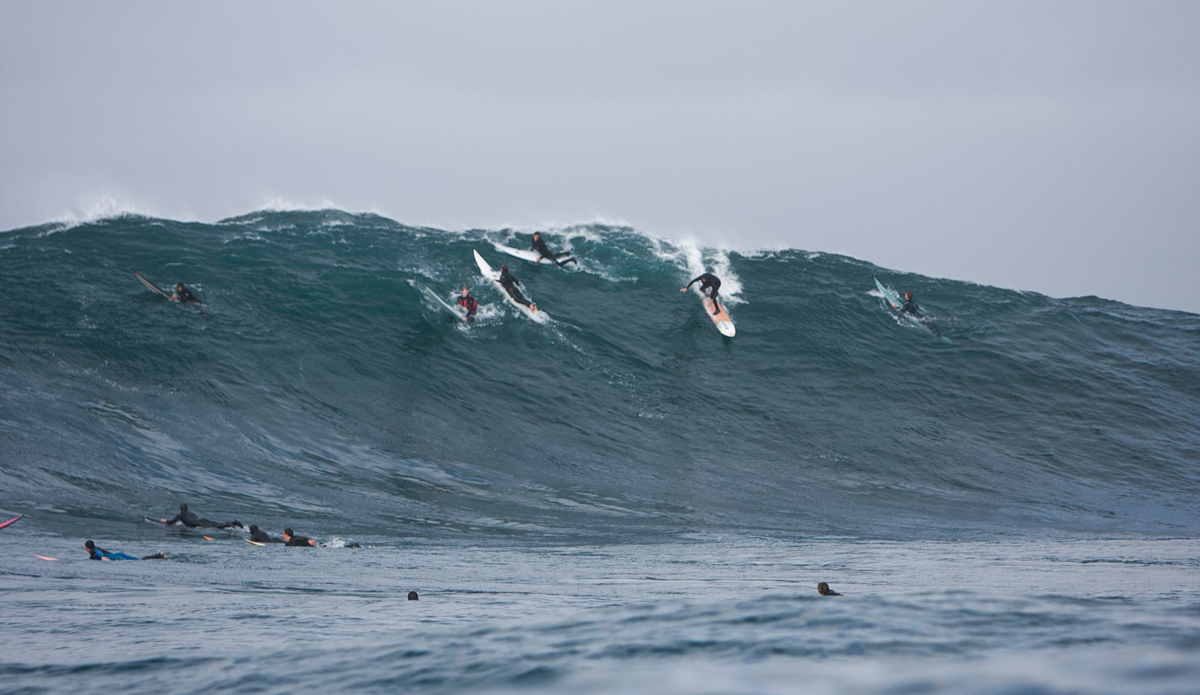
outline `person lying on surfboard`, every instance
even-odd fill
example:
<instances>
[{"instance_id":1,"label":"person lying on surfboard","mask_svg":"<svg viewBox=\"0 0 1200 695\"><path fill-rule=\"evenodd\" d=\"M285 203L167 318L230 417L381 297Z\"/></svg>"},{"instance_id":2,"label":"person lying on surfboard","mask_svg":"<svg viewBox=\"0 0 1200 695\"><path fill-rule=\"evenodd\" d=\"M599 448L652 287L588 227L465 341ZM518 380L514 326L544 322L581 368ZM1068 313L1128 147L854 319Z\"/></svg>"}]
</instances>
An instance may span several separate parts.
<instances>
[{"instance_id":1,"label":"person lying on surfboard","mask_svg":"<svg viewBox=\"0 0 1200 695\"><path fill-rule=\"evenodd\" d=\"M189 511L186 504L180 504L180 513L170 519L157 519L150 517L143 516L143 518L149 521L154 521L165 524L169 526L180 522L190 528L213 528L226 529L234 527L241 528L245 528L239 521L235 520L221 523L215 522L199 517L194 513Z\"/></svg>"},{"instance_id":2,"label":"person lying on surfboard","mask_svg":"<svg viewBox=\"0 0 1200 695\"><path fill-rule=\"evenodd\" d=\"M535 304L531 303L523 294L519 288L519 281L510 273L506 264L502 264L498 280L508 293L513 300L519 304L525 305L535 312L538 310Z\"/></svg>"},{"instance_id":3,"label":"person lying on surfboard","mask_svg":"<svg viewBox=\"0 0 1200 695\"><path fill-rule=\"evenodd\" d=\"M174 294L170 298L181 303L195 303L199 304L200 300L191 292L186 288L182 282L180 282L176 285Z\"/></svg>"},{"instance_id":4,"label":"person lying on surfboard","mask_svg":"<svg viewBox=\"0 0 1200 695\"><path fill-rule=\"evenodd\" d=\"M92 540L87 540L84 547L88 550L90 560L106 561L119 560L143 560L166 559L166 555L161 552L145 557L139 558L119 552L113 552L105 550L96 546Z\"/></svg>"},{"instance_id":5,"label":"person lying on surfboard","mask_svg":"<svg viewBox=\"0 0 1200 695\"><path fill-rule=\"evenodd\" d=\"M286 543L285 540L273 537L261 530L257 526L252 524L249 528L250 536L250 540L259 543Z\"/></svg>"},{"instance_id":6,"label":"person lying on surfboard","mask_svg":"<svg viewBox=\"0 0 1200 695\"><path fill-rule=\"evenodd\" d=\"M686 292L691 286L697 282L701 283L700 289L702 294L706 294L711 300L713 304L713 309L712 314L719 314L721 310L717 297L721 282L718 277L710 273L703 273L687 284L680 292Z\"/></svg>"},{"instance_id":7,"label":"person lying on surfboard","mask_svg":"<svg viewBox=\"0 0 1200 695\"><path fill-rule=\"evenodd\" d=\"M465 309L467 313L464 320L471 324L474 321L478 306L477 300L470 294L467 286L461 287L461 295L456 302Z\"/></svg>"},{"instance_id":8,"label":"person lying on surfboard","mask_svg":"<svg viewBox=\"0 0 1200 695\"><path fill-rule=\"evenodd\" d=\"M292 547L314 547L318 544L316 541L306 537L294 535L291 528L286 528L283 533L283 538L287 546Z\"/></svg>"},{"instance_id":9,"label":"person lying on surfboard","mask_svg":"<svg viewBox=\"0 0 1200 695\"><path fill-rule=\"evenodd\" d=\"M551 252L542 238L539 232L533 233L531 249L539 254L539 263L542 258L554 263L560 267L572 262L578 263L574 257L571 257L566 260L559 262L557 258L569 254L565 252L561 253L555 253Z\"/></svg>"},{"instance_id":10,"label":"person lying on surfboard","mask_svg":"<svg viewBox=\"0 0 1200 695\"><path fill-rule=\"evenodd\" d=\"M904 299L905 301L900 313L907 313L918 319L922 318L920 309L913 299L914 295L913 291L905 291Z\"/></svg>"}]
</instances>

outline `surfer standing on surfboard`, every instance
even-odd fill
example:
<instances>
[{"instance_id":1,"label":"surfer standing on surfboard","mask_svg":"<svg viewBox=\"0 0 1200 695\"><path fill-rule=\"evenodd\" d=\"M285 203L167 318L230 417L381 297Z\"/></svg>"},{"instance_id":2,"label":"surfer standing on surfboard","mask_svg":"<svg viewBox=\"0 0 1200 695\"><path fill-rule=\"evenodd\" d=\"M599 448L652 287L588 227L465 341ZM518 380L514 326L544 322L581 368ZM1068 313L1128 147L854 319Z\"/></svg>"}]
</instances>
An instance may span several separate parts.
<instances>
[{"instance_id":1,"label":"surfer standing on surfboard","mask_svg":"<svg viewBox=\"0 0 1200 695\"><path fill-rule=\"evenodd\" d=\"M573 256L565 260L560 262L556 259L561 256L568 255L567 253L555 253L551 252L542 238L539 232L533 233L531 249L539 254L538 262L540 263L542 259L546 259L560 267L564 266L568 263L574 262L578 265L577 261Z\"/></svg>"},{"instance_id":2,"label":"surfer standing on surfboard","mask_svg":"<svg viewBox=\"0 0 1200 695\"><path fill-rule=\"evenodd\" d=\"M507 264L503 264L497 281L502 285L512 299L519 304L525 305L535 312L538 311L536 305L531 303L523 294L518 286L521 283L509 272Z\"/></svg>"},{"instance_id":3,"label":"surfer standing on surfboard","mask_svg":"<svg viewBox=\"0 0 1200 695\"><path fill-rule=\"evenodd\" d=\"M701 283L700 289L702 294L706 294L711 300L713 304L713 309L712 314L716 315L720 313L721 309L717 299L718 292L721 285L721 280L716 276L711 273L703 273L687 284L680 292L686 292L691 286L697 282Z\"/></svg>"}]
</instances>

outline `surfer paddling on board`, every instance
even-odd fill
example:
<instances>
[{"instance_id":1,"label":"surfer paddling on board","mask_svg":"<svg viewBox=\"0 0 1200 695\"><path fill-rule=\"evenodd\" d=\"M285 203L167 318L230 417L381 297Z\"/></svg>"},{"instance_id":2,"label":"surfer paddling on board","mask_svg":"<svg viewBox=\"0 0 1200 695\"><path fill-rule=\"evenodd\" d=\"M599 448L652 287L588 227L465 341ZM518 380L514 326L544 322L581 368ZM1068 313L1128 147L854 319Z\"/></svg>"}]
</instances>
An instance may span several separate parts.
<instances>
[{"instance_id":1,"label":"surfer paddling on board","mask_svg":"<svg viewBox=\"0 0 1200 695\"><path fill-rule=\"evenodd\" d=\"M477 313L478 305L477 301L474 297L470 295L467 285L461 288L461 295L457 301L458 305L463 307L467 312L464 320L469 323L473 322Z\"/></svg>"},{"instance_id":2,"label":"surfer paddling on board","mask_svg":"<svg viewBox=\"0 0 1200 695\"><path fill-rule=\"evenodd\" d=\"M294 535L291 528L286 528L283 533L283 539L286 545L290 547L314 547L318 544L316 541L306 537Z\"/></svg>"},{"instance_id":3,"label":"surfer paddling on board","mask_svg":"<svg viewBox=\"0 0 1200 695\"><path fill-rule=\"evenodd\" d=\"M170 519L159 519L143 516L147 521L154 521L170 526L176 523L181 523L190 528L211 528L226 529L235 527L240 528L244 528L243 524L236 520L220 523L205 519L198 516L194 513L189 511L186 504L180 504L180 513Z\"/></svg>"},{"instance_id":4,"label":"surfer paddling on board","mask_svg":"<svg viewBox=\"0 0 1200 695\"><path fill-rule=\"evenodd\" d=\"M687 284L680 292L686 292L691 286L697 282L701 283L700 289L702 294L704 294L710 298L713 304L713 309L712 314L719 314L721 310L717 297L721 282L719 278L711 273L704 273Z\"/></svg>"},{"instance_id":5,"label":"surfer paddling on board","mask_svg":"<svg viewBox=\"0 0 1200 695\"><path fill-rule=\"evenodd\" d=\"M259 543L285 543L285 540L273 537L268 534L264 531L260 530L257 525L252 524L249 528L250 540Z\"/></svg>"},{"instance_id":6,"label":"surfer paddling on board","mask_svg":"<svg viewBox=\"0 0 1200 695\"><path fill-rule=\"evenodd\" d=\"M525 305L535 312L538 311L536 305L530 302L523 294L518 286L521 283L509 272L507 264L502 264L498 280L512 299L519 304Z\"/></svg>"},{"instance_id":7,"label":"surfer paddling on board","mask_svg":"<svg viewBox=\"0 0 1200 695\"><path fill-rule=\"evenodd\" d=\"M900 313L907 313L918 319L922 318L921 312L919 306L914 302L914 292L910 290L905 292L904 299L904 303Z\"/></svg>"},{"instance_id":8,"label":"surfer paddling on board","mask_svg":"<svg viewBox=\"0 0 1200 695\"><path fill-rule=\"evenodd\" d=\"M161 552L152 555L139 558L119 552L113 552L97 547L92 540L87 540L84 547L88 550L90 560L106 561L119 560L144 560L167 559L165 554Z\"/></svg>"},{"instance_id":9,"label":"surfer paddling on board","mask_svg":"<svg viewBox=\"0 0 1200 695\"><path fill-rule=\"evenodd\" d=\"M572 262L578 264L577 260L572 256L566 260L559 262L558 258L569 254L565 252L561 253L555 253L551 252L542 238L539 232L533 233L531 249L539 254L538 262L540 263L542 259L546 259L560 267Z\"/></svg>"},{"instance_id":10,"label":"surfer paddling on board","mask_svg":"<svg viewBox=\"0 0 1200 695\"><path fill-rule=\"evenodd\" d=\"M200 304L200 300L190 291L186 288L182 282L180 282L176 285L174 293L171 297L172 300L182 303L193 303Z\"/></svg>"}]
</instances>

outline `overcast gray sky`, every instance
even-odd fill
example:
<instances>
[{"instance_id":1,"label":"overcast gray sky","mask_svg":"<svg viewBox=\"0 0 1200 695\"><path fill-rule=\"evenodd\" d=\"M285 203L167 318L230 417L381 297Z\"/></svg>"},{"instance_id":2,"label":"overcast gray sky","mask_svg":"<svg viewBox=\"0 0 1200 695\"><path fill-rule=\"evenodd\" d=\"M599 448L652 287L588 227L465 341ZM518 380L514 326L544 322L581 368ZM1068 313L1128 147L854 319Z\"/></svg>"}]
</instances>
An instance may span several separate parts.
<instances>
[{"instance_id":1,"label":"overcast gray sky","mask_svg":"<svg viewBox=\"0 0 1200 695\"><path fill-rule=\"evenodd\" d=\"M781 247L844 253L893 268L1063 296L1094 294L1131 303L1200 312L1200 2L533 2L0 2L0 230L112 209L207 221L279 204L378 212L406 223L444 227L539 227L597 220L625 222L648 233L744 250Z\"/></svg>"}]
</instances>

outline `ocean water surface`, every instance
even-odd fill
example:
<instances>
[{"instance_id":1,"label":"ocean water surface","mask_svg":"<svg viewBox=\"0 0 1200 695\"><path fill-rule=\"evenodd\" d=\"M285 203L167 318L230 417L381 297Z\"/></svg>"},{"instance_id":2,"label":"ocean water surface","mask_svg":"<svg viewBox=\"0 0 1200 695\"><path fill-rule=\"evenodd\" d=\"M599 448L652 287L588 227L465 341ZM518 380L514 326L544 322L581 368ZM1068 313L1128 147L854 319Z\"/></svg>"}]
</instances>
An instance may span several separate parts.
<instances>
[{"instance_id":1,"label":"ocean water surface","mask_svg":"<svg viewBox=\"0 0 1200 695\"><path fill-rule=\"evenodd\" d=\"M668 242L627 228L592 225L540 231L581 263L561 270L502 256L495 245L528 246L525 231L416 229L378 216L325 211L254 213L208 225L125 215L74 225L54 223L0 233L0 516L27 515L0 533L0 693L579 692L591 693L984 692L1193 693L1200 678L1200 317L1089 298L1063 299L900 273L845 257L791 249L749 254ZM247 545L245 531L168 529L138 516L171 516L182 501L207 518L254 523L276 535L287 526L324 544L310 549ZM495 267L505 261L551 320L534 324L505 303L474 267L475 248ZM723 339L682 285L705 269L717 272L738 336ZM875 290L873 277L896 290L912 289L944 337L895 315ZM424 296L426 286L449 301L463 283L480 299L480 319L466 327ZM130 268L166 288L182 280L203 300L203 310L168 302L139 284ZM165 562L88 562L85 541L138 556L164 551ZM828 582L842 597L818 597L815 583Z\"/></svg>"}]
</instances>

